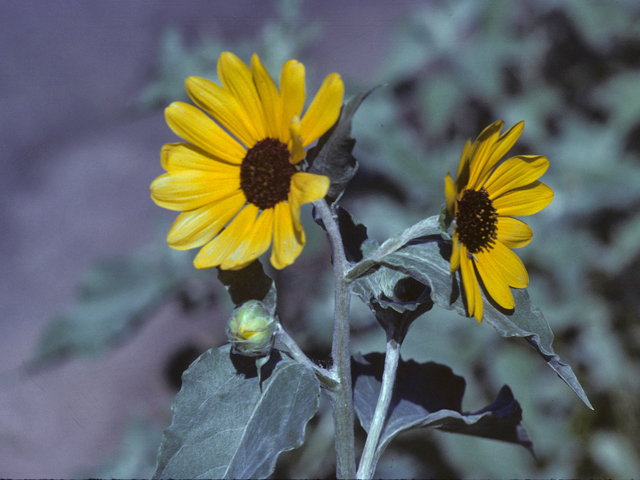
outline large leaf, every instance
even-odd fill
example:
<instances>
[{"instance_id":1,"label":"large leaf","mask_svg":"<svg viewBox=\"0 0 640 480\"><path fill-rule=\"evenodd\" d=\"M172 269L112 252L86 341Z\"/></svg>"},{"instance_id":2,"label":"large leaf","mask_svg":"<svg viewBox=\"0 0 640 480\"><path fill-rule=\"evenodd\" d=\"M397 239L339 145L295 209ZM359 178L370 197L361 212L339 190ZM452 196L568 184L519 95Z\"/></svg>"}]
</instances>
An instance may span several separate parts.
<instances>
[{"instance_id":1,"label":"large leaf","mask_svg":"<svg viewBox=\"0 0 640 480\"><path fill-rule=\"evenodd\" d=\"M343 106L338 120L331 129L320 138L317 145L308 152L307 159L310 164L308 172L327 176L331 181L327 196L331 203L341 196L347 185L358 169L358 162L352 154L356 140L351 137L351 125L353 117L364 99L378 87L374 88L366 92L361 92L355 95Z\"/></svg>"},{"instance_id":2,"label":"large leaf","mask_svg":"<svg viewBox=\"0 0 640 480\"><path fill-rule=\"evenodd\" d=\"M451 243L443 238L438 216L433 216L396 235L383 244L359 265L354 268L350 278L356 278L361 275L375 270L377 264L406 274L431 288L431 298L434 303L446 309L453 310L462 315L466 315L465 302L458 275L450 275L450 267ZM488 299L482 291L484 310L483 320L491 324L504 337L523 337L543 357L548 364L569 386L588 407L593 408L570 366L560 361L552 346L554 336L541 310L532 304L526 289L512 289L515 305L514 311L506 311Z\"/></svg>"},{"instance_id":3,"label":"large leaf","mask_svg":"<svg viewBox=\"0 0 640 480\"><path fill-rule=\"evenodd\" d=\"M387 333L388 338L393 338L398 344L402 344L412 322L432 308L434 303L430 297L430 287L401 272L384 267L380 267L375 273L361 278L354 282L353 291L372 311L378 321Z\"/></svg>"},{"instance_id":4,"label":"large leaf","mask_svg":"<svg viewBox=\"0 0 640 480\"><path fill-rule=\"evenodd\" d=\"M400 360L395 384L389 410L376 452L376 461L394 437L407 430L419 428L431 428L504 441L521 445L533 453L533 446L524 428L521 424L522 412L520 405L514 398L509 387L504 386L491 404L474 413L462 413L462 400L465 388L465 381L462 377L455 375L449 367L431 362L421 363ZM369 430L380 390L382 374L384 366L384 355L380 353L371 353L364 356L356 356L353 362L354 404L356 412L364 429Z\"/></svg>"},{"instance_id":5,"label":"large leaf","mask_svg":"<svg viewBox=\"0 0 640 480\"><path fill-rule=\"evenodd\" d=\"M158 457L157 478L265 478L273 472L277 457L280 453L300 446L303 442L305 426L317 411L319 400L320 386L311 369L273 351L269 362L262 367L261 383L258 379L254 359L232 354L228 345L215 349L211 349L198 358L183 375L183 385L172 406L173 416L172 425L165 431Z\"/></svg>"}]
</instances>

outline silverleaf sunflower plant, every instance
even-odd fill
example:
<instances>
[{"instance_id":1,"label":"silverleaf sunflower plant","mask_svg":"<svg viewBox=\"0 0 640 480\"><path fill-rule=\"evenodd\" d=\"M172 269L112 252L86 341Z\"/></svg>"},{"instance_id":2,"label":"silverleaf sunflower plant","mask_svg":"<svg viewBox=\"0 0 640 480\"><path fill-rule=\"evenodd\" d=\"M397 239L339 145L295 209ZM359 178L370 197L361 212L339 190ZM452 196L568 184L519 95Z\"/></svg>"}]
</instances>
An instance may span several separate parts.
<instances>
[{"instance_id":1,"label":"silverleaf sunflower plant","mask_svg":"<svg viewBox=\"0 0 640 480\"><path fill-rule=\"evenodd\" d=\"M339 74L329 74L305 111L305 67L292 59L281 68L278 87L254 53L249 66L227 51L218 60L218 82L191 76L186 81L186 90L194 104L174 102L165 109L167 124L184 142L166 144L161 150L161 163L166 172L151 183L151 197L159 206L180 212L166 238L170 247L180 250L200 248L194 260L195 269L215 268L236 306L226 327L230 345L211 349L196 360L184 374L183 385L172 406L173 419L163 438L158 455L156 478L265 478L273 473L279 453L303 445L305 426L316 413L321 389L330 397L335 429L336 474L340 478L372 478L380 455L396 434L413 428L434 428L517 443L532 451L532 444L521 422L521 408L506 385L492 403L476 413L464 413L461 408L464 380L445 366L401 361L400 348L412 322L435 305L492 324L501 335L525 338L586 404L591 407L571 368L559 360L552 347L553 335L542 313L532 304L525 289L529 280L524 264L512 250L530 243L533 230L515 217L535 214L552 202L553 190L538 180L550 163L543 156L517 156L501 161L523 132L523 121L500 134L504 122L497 121L464 146L455 180L445 176L445 204L441 214L426 218L380 244L366 237L366 229L337 203L358 165L352 154L351 121L360 104L372 91L357 94L343 105L344 86ZM305 246L305 234L301 221L301 205L312 203L314 220L326 233L331 246L335 285L331 365L320 365L306 356L278 318L275 283L265 272L259 258L271 247L270 266L280 270L294 263ZM351 357L349 311L353 293L369 307L387 335L386 353ZM353 426L356 415L368 435L357 468Z\"/></svg>"}]
</instances>

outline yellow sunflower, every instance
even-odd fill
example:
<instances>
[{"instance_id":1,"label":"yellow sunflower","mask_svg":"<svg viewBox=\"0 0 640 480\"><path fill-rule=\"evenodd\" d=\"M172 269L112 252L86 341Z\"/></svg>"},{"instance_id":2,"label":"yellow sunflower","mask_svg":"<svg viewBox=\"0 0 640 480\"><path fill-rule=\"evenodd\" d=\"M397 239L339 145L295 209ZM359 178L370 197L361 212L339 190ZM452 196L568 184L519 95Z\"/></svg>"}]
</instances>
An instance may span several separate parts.
<instances>
[{"instance_id":1,"label":"yellow sunflower","mask_svg":"<svg viewBox=\"0 0 640 480\"><path fill-rule=\"evenodd\" d=\"M167 239L171 247L180 250L202 247L193 262L196 268L220 267L228 270L241 269L267 250L273 241L271 263L278 270L293 263L305 245L305 235L300 222L300 205L321 199L326 195L330 182L327 177L302 171L300 162L306 155L305 148L328 130L338 119L342 103L344 88L340 75L328 75L303 117L302 112L305 102L305 68L296 60L287 61L281 69L279 90L255 53L249 67L233 54L225 52L219 57L218 74L222 86L200 77L189 77L186 81L186 90L193 101L204 111L184 102L174 102L165 111L166 121L173 132L189 143L166 144L161 151L161 164L167 172L151 183L151 196L158 205L171 210L182 211L169 231Z\"/></svg>"},{"instance_id":2,"label":"yellow sunflower","mask_svg":"<svg viewBox=\"0 0 640 480\"><path fill-rule=\"evenodd\" d=\"M537 180L548 169L548 160L542 156L518 156L507 159L496 168L501 159L520 137L524 127L524 122L519 122L501 136L500 131L505 123L497 121L485 129L472 144L468 140L462 154L455 183L449 173L445 178L445 193L447 214L455 219L450 272L453 274L460 269L469 314L481 322L483 315L483 304L478 276L489 296L504 309L510 310L514 308L514 299L509 287L524 288L528 285L528 274L521 260L511 249L523 247L532 240L532 229L523 222L512 217L532 215L545 208L553 200L553 190Z\"/></svg>"}]
</instances>

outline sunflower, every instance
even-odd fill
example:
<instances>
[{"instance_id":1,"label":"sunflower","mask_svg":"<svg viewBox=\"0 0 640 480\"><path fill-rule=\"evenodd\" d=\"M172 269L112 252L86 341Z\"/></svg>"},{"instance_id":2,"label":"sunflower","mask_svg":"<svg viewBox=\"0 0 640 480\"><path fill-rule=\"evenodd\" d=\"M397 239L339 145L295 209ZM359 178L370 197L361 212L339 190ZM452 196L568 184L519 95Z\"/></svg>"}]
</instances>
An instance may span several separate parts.
<instances>
[{"instance_id":1,"label":"sunflower","mask_svg":"<svg viewBox=\"0 0 640 480\"><path fill-rule=\"evenodd\" d=\"M515 305L512 293L509 287L524 288L528 285L528 274L521 260L511 249L523 247L532 240L532 230L527 224L513 217L531 215L545 208L553 200L553 190L537 180L548 169L548 160L542 156L515 156L496 166L521 135L525 123L521 121L500 136L504 122L497 121L485 129L472 144L468 140L462 154L458 169L457 177L454 182L449 173L445 178L446 213L455 219L455 226L452 237L453 248L450 271L452 275L460 269L469 316L474 316L480 323L483 316L483 303L480 290L480 280L489 296L500 306L511 311Z\"/></svg>"},{"instance_id":2,"label":"sunflower","mask_svg":"<svg viewBox=\"0 0 640 480\"><path fill-rule=\"evenodd\" d=\"M321 199L326 195L330 182L327 177L304 172L301 166L306 153L304 149L331 128L339 117L344 89L340 76L336 73L328 75L303 117L302 112L305 101L305 68L296 60L287 61L281 69L279 90L255 53L249 67L233 54L224 51L218 60L218 74L222 86L203 78L189 77L185 82L188 95L199 108L183 102L173 102L165 111L166 121L174 133L189 143L166 144L161 151L161 164L167 172L154 180L151 186L151 198L162 207L181 212L168 233L167 241L171 247L180 250L202 247L193 262L196 268L218 267L231 270L243 268L267 250L273 241L270 261L275 268L281 269L293 263L305 245L305 235L300 222L300 205Z\"/></svg>"}]
</instances>

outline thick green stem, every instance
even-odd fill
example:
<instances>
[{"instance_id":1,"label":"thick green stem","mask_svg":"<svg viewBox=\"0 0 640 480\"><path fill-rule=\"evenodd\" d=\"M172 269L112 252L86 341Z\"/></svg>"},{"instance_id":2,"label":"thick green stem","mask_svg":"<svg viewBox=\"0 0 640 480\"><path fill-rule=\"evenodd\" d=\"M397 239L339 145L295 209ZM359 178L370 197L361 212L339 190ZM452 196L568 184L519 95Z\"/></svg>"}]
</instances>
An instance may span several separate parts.
<instances>
[{"instance_id":1,"label":"thick green stem","mask_svg":"<svg viewBox=\"0 0 640 480\"><path fill-rule=\"evenodd\" d=\"M400 345L390 337L387 341L385 362L380 393L372 421L369 429L367 438L361 459L357 474L357 479L372 479L376 466L383 449L378 447L380 447L379 442L383 427L388 415L388 410L392 396L400 354Z\"/></svg>"},{"instance_id":2,"label":"thick green stem","mask_svg":"<svg viewBox=\"0 0 640 480\"><path fill-rule=\"evenodd\" d=\"M336 474L338 478L354 478L356 473L354 435L354 415L351 373L350 329L349 315L351 294L351 286L345 276L350 264L346 259L340 233L332 211L324 200L319 200L313 204L320 215L326 229L332 249L335 285L334 308L334 327L332 351L333 365L331 370L338 382L335 388L330 390L335 428L335 445L337 460Z\"/></svg>"}]
</instances>

